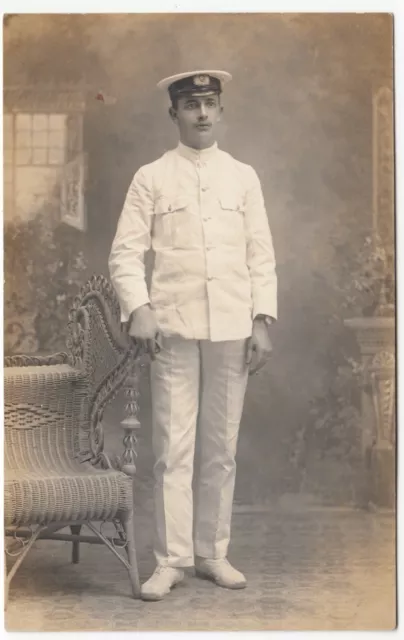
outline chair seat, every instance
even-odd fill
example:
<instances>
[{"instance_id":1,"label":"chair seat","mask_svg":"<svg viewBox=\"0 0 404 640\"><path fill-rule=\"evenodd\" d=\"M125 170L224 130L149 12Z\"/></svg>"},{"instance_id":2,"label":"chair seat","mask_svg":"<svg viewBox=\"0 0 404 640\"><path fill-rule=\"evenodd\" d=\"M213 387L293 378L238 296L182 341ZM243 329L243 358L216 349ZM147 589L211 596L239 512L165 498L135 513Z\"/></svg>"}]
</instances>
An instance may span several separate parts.
<instances>
[{"instance_id":1,"label":"chair seat","mask_svg":"<svg viewBox=\"0 0 404 640\"><path fill-rule=\"evenodd\" d=\"M123 473L115 470L98 470L89 463L72 463L69 468L44 472L7 469L4 487L5 502L4 507L5 525L16 526L78 520L110 520L120 513L133 509L132 480Z\"/></svg>"}]
</instances>

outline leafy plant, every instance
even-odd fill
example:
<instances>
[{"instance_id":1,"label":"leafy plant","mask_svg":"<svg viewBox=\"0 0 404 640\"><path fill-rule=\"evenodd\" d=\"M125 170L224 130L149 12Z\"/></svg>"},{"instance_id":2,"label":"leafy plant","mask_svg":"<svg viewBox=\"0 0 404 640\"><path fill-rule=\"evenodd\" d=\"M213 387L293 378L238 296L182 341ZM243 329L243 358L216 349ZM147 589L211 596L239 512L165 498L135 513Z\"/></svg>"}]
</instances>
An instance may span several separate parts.
<instances>
[{"instance_id":1,"label":"leafy plant","mask_svg":"<svg viewBox=\"0 0 404 640\"><path fill-rule=\"evenodd\" d=\"M344 263L340 279L336 284L336 295L343 298L336 317L334 339L329 342L328 357L333 366L328 366L328 374L324 381L324 391L311 401L307 420L302 423L297 431L292 454L292 461L301 471L301 490L312 466L323 461L336 459L341 461L354 478L356 473L361 474L361 420L360 397L363 381L363 371L357 345L349 340L350 333L344 328L343 321L348 316L367 316L392 313L394 309L394 247L384 245L380 237L376 235L366 237L360 252L350 253L350 263ZM351 480L352 499L356 500L355 481Z\"/></svg>"},{"instance_id":2,"label":"leafy plant","mask_svg":"<svg viewBox=\"0 0 404 640\"><path fill-rule=\"evenodd\" d=\"M393 314L394 304L394 244L383 243L381 238L377 233L366 237L360 252L352 254L351 262L341 272L340 282L337 286L344 295L344 301L341 309L344 318L349 311L352 315L367 316L382 313L382 305Z\"/></svg>"},{"instance_id":3,"label":"leafy plant","mask_svg":"<svg viewBox=\"0 0 404 640\"><path fill-rule=\"evenodd\" d=\"M18 221L6 225L4 234L5 260L5 353L14 353L27 350L40 352L64 348L68 310L80 284L85 280L87 267L81 245L81 234L70 227L53 224L48 212L43 212L32 220L25 222Z\"/></svg>"}]
</instances>

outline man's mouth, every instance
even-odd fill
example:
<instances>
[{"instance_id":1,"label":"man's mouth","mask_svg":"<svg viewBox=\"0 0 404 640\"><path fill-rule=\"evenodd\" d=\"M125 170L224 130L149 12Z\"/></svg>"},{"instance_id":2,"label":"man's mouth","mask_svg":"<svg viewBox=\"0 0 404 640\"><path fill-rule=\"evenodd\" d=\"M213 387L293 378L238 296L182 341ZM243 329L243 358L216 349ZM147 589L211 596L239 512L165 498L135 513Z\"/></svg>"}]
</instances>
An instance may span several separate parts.
<instances>
[{"instance_id":1,"label":"man's mouth","mask_svg":"<svg viewBox=\"0 0 404 640\"><path fill-rule=\"evenodd\" d=\"M202 130L207 130L211 128L211 124L209 123L198 123L196 126L197 129Z\"/></svg>"}]
</instances>

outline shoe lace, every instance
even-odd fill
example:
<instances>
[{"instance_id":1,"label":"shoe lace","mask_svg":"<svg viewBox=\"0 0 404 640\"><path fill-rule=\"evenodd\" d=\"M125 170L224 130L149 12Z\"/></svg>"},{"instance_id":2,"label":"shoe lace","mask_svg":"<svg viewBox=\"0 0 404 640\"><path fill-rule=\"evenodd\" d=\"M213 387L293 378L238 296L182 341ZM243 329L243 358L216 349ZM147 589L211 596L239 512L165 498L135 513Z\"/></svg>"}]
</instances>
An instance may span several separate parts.
<instances>
[{"instance_id":1,"label":"shoe lace","mask_svg":"<svg viewBox=\"0 0 404 640\"><path fill-rule=\"evenodd\" d=\"M157 566L154 572L154 574L159 575L163 573L165 573L171 569L170 567L160 565L158 566Z\"/></svg>"}]
</instances>

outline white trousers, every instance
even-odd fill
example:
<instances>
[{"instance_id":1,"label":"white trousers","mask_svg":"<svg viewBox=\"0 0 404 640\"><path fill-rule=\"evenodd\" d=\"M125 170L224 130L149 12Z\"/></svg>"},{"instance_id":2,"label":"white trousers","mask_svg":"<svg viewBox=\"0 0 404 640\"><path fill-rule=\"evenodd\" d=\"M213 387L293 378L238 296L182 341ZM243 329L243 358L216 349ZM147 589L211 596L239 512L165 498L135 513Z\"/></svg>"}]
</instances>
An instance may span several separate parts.
<instances>
[{"instance_id":1,"label":"white trousers","mask_svg":"<svg viewBox=\"0 0 404 640\"><path fill-rule=\"evenodd\" d=\"M248 376L248 368L245 363L246 340L217 342L189 340L178 337L164 337L162 341L162 349L151 366L155 494L155 536L154 551L158 565L181 567L194 566L194 554L206 558L221 558L226 556L229 542L236 469L235 457L239 428ZM195 471L195 492L192 488L196 436L198 437L199 463Z\"/></svg>"}]
</instances>

